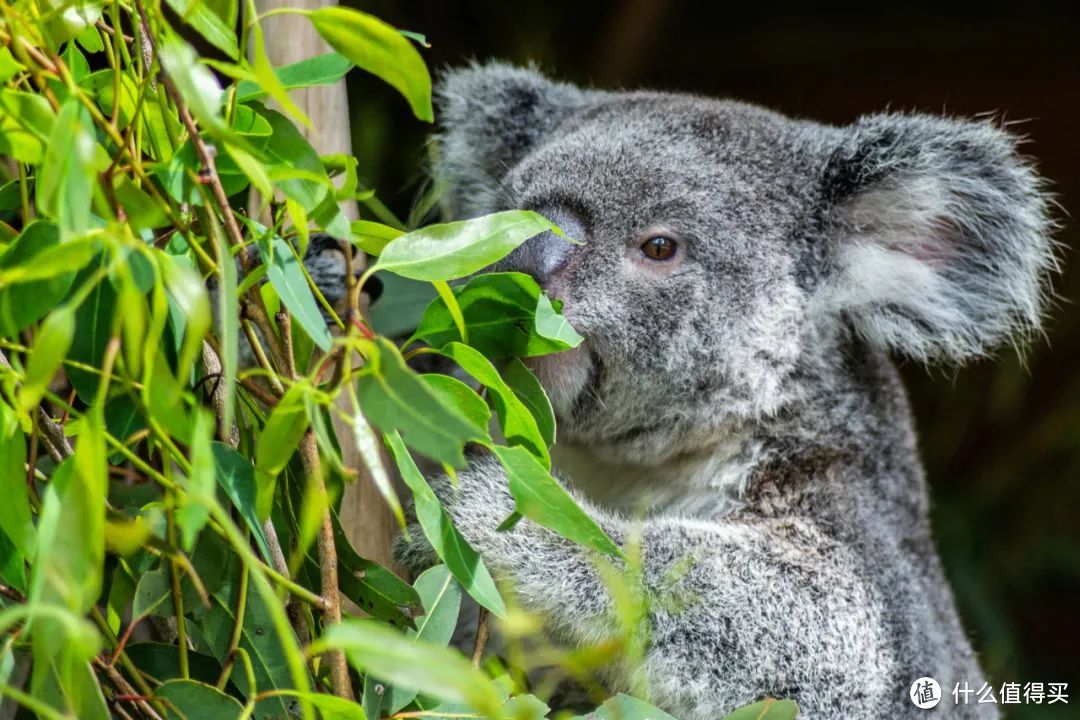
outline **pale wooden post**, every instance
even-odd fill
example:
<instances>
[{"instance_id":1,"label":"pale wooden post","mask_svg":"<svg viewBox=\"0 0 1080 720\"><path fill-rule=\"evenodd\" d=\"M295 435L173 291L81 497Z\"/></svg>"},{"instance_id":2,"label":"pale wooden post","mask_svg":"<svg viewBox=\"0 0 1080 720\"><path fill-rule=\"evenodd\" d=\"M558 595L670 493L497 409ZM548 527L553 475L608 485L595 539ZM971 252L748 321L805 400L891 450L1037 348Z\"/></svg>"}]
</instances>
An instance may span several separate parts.
<instances>
[{"instance_id":1,"label":"pale wooden post","mask_svg":"<svg viewBox=\"0 0 1080 720\"><path fill-rule=\"evenodd\" d=\"M391 560L390 545L396 526L393 516L369 477L365 473L358 481L347 486L341 506L342 525L353 547L364 557L389 565ZM320 154L352 154L348 105L344 80L335 84L291 91L292 100L305 112L312 122L312 128L299 127ZM290 64L331 50L315 31L305 18L294 15L281 15L265 19L262 24L267 53L273 66ZM334 424L346 465L355 468L363 467L348 426L335 417ZM312 8L339 4L334 0L255 0L260 15L282 6ZM358 217L355 200L343 204L342 211L351 219ZM342 408L351 414L351 409L342 404ZM362 262L364 256L358 252L358 261Z\"/></svg>"}]
</instances>

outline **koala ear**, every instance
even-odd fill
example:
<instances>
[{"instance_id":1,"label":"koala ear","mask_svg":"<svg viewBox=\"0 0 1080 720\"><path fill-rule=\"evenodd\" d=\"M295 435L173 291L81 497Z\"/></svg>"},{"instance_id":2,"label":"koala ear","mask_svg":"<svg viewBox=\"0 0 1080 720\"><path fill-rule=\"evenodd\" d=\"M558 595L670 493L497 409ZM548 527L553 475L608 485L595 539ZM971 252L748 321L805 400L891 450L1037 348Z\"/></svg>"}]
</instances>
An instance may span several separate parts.
<instances>
[{"instance_id":1,"label":"koala ear","mask_svg":"<svg viewBox=\"0 0 1080 720\"><path fill-rule=\"evenodd\" d=\"M866 340L924 361L937 360L960 362L986 354L1006 339L1021 340L1039 327L1050 271L1056 269L1048 207L1050 198L1032 167L1017 151L1018 138L986 121L966 121L918 115L883 114L864 117L842 133L826 164L823 185L827 203L825 226L831 269L824 286L826 303L843 314Z\"/></svg>"},{"instance_id":2,"label":"koala ear","mask_svg":"<svg viewBox=\"0 0 1080 720\"><path fill-rule=\"evenodd\" d=\"M449 70L436 88L437 117L442 127L441 133L437 138L439 153L436 169L436 178L448 184L449 202L454 213L481 214L494 208L498 196L500 183L508 171L570 115L584 108L602 93L582 90L572 85L551 81L533 68L521 68L502 63L490 63Z\"/></svg>"}]
</instances>

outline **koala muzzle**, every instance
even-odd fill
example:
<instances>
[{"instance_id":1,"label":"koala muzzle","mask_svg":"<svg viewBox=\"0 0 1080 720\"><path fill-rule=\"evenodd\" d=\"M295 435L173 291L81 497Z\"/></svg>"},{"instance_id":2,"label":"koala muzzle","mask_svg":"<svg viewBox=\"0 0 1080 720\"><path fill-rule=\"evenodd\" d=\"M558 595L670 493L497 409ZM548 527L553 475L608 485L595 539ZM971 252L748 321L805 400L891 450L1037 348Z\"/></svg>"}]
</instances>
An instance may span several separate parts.
<instances>
[{"instance_id":1,"label":"koala muzzle","mask_svg":"<svg viewBox=\"0 0 1080 720\"><path fill-rule=\"evenodd\" d=\"M530 275L543 287L548 288L551 281L565 266L579 246L571 242L567 238L582 243L585 239L585 226L576 215L568 211L553 209L541 209L540 213L551 220L562 230L566 237L561 237L550 231L539 234L525 242L492 268L496 271L507 271L520 272Z\"/></svg>"}]
</instances>

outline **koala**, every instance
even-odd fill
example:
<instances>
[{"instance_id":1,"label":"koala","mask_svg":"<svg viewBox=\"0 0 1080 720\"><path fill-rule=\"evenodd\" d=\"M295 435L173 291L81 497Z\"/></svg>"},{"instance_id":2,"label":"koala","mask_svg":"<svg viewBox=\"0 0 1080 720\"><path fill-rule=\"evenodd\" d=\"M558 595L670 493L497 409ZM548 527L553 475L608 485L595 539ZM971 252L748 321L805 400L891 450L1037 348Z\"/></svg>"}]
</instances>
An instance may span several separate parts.
<instances>
[{"instance_id":1,"label":"koala","mask_svg":"<svg viewBox=\"0 0 1080 720\"><path fill-rule=\"evenodd\" d=\"M909 406L892 355L952 366L985 356L1003 342L1021 343L1040 328L1055 262L1049 195L1031 163L1018 153L1019 138L990 122L901 113L872 114L842 128L794 118L741 102L659 92L587 90L547 79L536 71L495 63L450 71L438 91L442 123L438 175L450 185L450 204L462 218L513 208L536 209L581 245L547 233L527 241L496 268L527 272L564 305L564 314L586 340L573 351L529 361L552 399L557 419L556 474L617 543L640 542L643 584L649 603L647 650L641 667L612 669L612 686L647 686L652 702L681 720L713 720L766 696L795 699L805 720L909 718L933 712L955 718L998 718L995 704L954 705L948 695L956 682L979 688L985 679L958 616L928 524L928 493ZM431 480L456 525L525 608L545 616L552 639L569 646L592 644L614 632L614 601L588 551L526 519L507 532L496 529L515 507L502 469L493 456L480 454L456 478ZM932 711L917 709L908 696L912 683L925 675L938 679L946 698ZM396 545L399 561L416 570L435 560L420 531Z\"/></svg>"}]
</instances>

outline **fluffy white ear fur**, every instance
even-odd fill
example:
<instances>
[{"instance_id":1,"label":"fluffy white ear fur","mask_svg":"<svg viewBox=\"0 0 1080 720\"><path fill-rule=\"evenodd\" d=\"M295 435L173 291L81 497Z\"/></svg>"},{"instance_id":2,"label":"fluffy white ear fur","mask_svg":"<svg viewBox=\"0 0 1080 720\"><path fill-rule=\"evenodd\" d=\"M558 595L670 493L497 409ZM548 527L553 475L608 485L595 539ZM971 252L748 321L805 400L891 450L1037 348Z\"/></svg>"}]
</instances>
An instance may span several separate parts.
<instances>
[{"instance_id":1,"label":"fluffy white ear fur","mask_svg":"<svg viewBox=\"0 0 1080 720\"><path fill-rule=\"evenodd\" d=\"M1049 233L1048 198L1036 173L1015 151L1016 138L987 123L887 114L863 120L853 128L854 142L844 145L831 162L850 163L847 191L831 210L828 229L834 269L821 298L830 309L849 319L855 330L867 340L923 361L940 360L958 362L984 355L1004 340L1021 341L1039 328L1050 271L1057 268Z\"/></svg>"}]
</instances>

